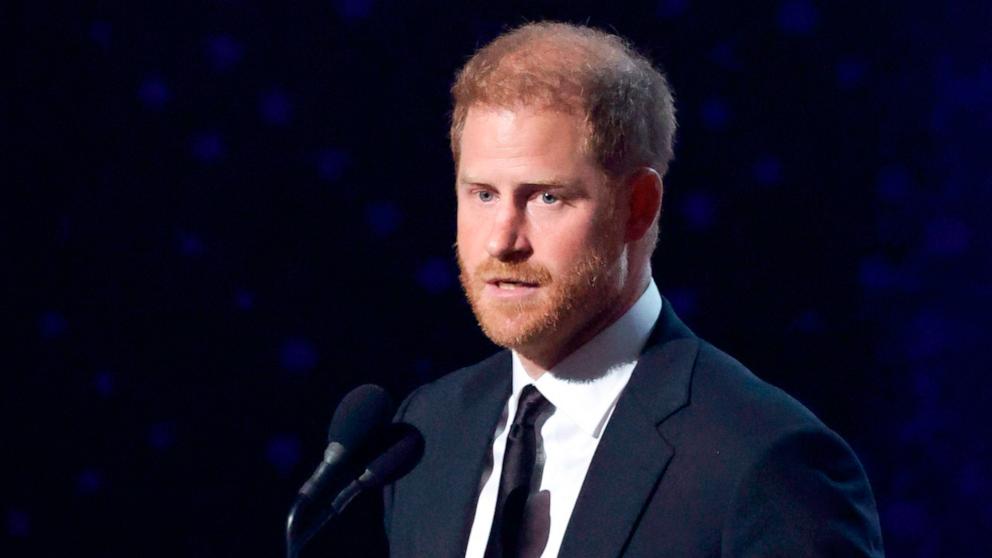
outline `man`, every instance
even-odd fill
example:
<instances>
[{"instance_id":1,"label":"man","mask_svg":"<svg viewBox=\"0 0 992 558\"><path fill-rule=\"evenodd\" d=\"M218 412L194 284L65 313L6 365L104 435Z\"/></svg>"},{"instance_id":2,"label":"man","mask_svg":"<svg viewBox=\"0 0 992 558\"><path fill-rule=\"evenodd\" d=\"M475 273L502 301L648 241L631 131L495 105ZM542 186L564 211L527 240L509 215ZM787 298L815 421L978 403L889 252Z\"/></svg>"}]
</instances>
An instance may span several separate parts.
<instances>
[{"instance_id":1,"label":"man","mask_svg":"<svg viewBox=\"0 0 992 558\"><path fill-rule=\"evenodd\" d=\"M672 96L663 76L617 37L584 27L538 22L513 30L479 50L460 72L455 83L451 143L457 169L457 250L463 288L485 334L508 350L416 390L403 404L397 418L421 429L425 439L425 456L411 473L386 491L386 525L393 556L674 556L882 556L877 514L865 473L849 447L797 401L755 377L738 362L691 334L656 290L650 267L676 124Z\"/></svg>"}]
</instances>

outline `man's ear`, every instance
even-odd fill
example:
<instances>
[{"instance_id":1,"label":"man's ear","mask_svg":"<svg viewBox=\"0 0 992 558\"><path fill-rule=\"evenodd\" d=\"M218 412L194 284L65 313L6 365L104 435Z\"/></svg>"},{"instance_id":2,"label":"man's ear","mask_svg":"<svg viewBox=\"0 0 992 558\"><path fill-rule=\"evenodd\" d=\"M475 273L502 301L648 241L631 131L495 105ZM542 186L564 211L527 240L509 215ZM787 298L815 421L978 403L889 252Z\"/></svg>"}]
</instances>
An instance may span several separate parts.
<instances>
[{"instance_id":1,"label":"man's ear","mask_svg":"<svg viewBox=\"0 0 992 558\"><path fill-rule=\"evenodd\" d=\"M646 234L659 214L662 202L663 192L663 185L660 174L654 169L649 167L643 167L634 171L627 180L627 187L630 193L629 202L629 215L625 232L625 242L633 242L639 240Z\"/></svg>"}]
</instances>

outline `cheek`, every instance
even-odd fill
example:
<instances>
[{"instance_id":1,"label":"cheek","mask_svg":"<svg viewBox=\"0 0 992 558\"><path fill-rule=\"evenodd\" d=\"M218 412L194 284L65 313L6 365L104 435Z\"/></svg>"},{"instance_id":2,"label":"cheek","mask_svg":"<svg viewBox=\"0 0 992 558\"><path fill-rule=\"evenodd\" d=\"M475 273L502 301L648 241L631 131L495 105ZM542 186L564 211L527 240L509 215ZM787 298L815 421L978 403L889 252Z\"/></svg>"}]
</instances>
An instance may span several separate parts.
<instances>
[{"instance_id":1,"label":"cheek","mask_svg":"<svg viewBox=\"0 0 992 558\"><path fill-rule=\"evenodd\" d=\"M478 245L480 234L477 226L473 226L471 220L466 219L459 213L456 230L456 248L458 256L463 260L472 261L480 250Z\"/></svg>"},{"instance_id":2,"label":"cheek","mask_svg":"<svg viewBox=\"0 0 992 558\"><path fill-rule=\"evenodd\" d=\"M459 242L463 237L467 237L471 229L470 225L472 220L467 211L460 203L456 212L456 235Z\"/></svg>"},{"instance_id":3,"label":"cheek","mask_svg":"<svg viewBox=\"0 0 992 558\"><path fill-rule=\"evenodd\" d=\"M542 248L549 265L558 268L559 272L568 270L578 262L585 260L594 252L601 253L609 247L619 242L616 236L615 227L601 219L597 221L591 217L573 226L556 230L554 234L542 235L540 242L541 246L535 249L536 253Z\"/></svg>"},{"instance_id":4,"label":"cheek","mask_svg":"<svg viewBox=\"0 0 992 558\"><path fill-rule=\"evenodd\" d=\"M567 271L576 261L580 261L597 240L584 228L555 231L555 234L546 234L536 235L531 240L535 255L551 268L561 271Z\"/></svg>"}]
</instances>

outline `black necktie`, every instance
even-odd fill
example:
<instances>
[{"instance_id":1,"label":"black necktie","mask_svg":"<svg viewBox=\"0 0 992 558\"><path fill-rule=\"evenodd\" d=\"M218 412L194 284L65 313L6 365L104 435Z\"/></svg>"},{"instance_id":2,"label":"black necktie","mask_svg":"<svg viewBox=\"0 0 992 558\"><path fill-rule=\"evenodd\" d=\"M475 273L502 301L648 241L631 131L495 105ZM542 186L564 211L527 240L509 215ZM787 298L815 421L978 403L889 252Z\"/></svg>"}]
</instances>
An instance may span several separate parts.
<instances>
[{"instance_id":1,"label":"black necktie","mask_svg":"<svg viewBox=\"0 0 992 558\"><path fill-rule=\"evenodd\" d=\"M494 518L484 558L518 557L521 538L533 538L533 534L524 533L525 508L531 492L531 484L537 457L537 431L535 424L549 409L553 412L554 408L533 385L528 385L521 392L518 406L513 422L509 428Z\"/></svg>"}]
</instances>

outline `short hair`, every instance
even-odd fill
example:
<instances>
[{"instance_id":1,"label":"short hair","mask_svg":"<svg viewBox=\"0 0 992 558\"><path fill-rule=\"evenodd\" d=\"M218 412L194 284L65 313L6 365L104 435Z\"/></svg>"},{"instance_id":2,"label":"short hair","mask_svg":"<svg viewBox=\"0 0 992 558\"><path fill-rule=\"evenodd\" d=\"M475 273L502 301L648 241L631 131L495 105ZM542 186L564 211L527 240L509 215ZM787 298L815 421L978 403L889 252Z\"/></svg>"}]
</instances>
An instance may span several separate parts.
<instances>
[{"instance_id":1,"label":"short hair","mask_svg":"<svg viewBox=\"0 0 992 558\"><path fill-rule=\"evenodd\" d=\"M584 26L554 22L527 23L501 35L476 52L458 73L451 91L454 103L450 131L451 149L456 162L459 158L461 135L469 108L473 106L512 108L523 106L564 111L585 117L589 132L586 147L609 177L621 177L638 167L650 166L664 176L672 159L676 122L673 94L664 74L619 36Z\"/></svg>"}]
</instances>

